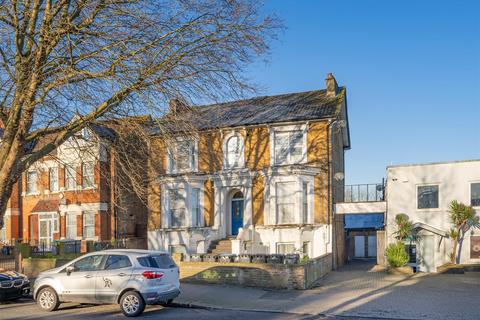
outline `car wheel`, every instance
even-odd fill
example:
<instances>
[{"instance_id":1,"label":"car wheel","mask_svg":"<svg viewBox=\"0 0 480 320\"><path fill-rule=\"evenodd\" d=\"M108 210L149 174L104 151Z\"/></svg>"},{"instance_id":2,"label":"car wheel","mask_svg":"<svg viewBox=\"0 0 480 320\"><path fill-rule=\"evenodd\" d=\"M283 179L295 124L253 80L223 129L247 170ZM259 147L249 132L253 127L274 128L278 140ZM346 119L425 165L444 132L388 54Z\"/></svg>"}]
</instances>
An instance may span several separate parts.
<instances>
[{"instance_id":1,"label":"car wheel","mask_svg":"<svg viewBox=\"0 0 480 320\"><path fill-rule=\"evenodd\" d=\"M142 314L145 308L145 303L142 298L140 294L134 291L128 291L121 296L120 303L120 307L124 315L128 317L134 317Z\"/></svg>"},{"instance_id":2,"label":"car wheel","mask_svg":"<svg viewBox=\"0 0 480 320\"><path fill-rule=\"evenodd\" d=\"M46 287L46 288L41 289L37 297L37 302L41 309L45 311L53 311L57 309L60 304L60 302L56 293L54 289L50 287Z\"/></svg>"}]
</instances>

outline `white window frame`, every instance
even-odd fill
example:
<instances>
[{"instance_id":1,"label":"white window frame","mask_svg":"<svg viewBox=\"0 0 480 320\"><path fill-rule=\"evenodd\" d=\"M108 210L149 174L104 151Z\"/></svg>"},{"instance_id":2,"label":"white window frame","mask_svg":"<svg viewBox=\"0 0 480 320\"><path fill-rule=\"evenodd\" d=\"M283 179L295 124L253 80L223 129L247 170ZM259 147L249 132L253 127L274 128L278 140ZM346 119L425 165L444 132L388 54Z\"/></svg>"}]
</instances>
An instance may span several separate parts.
<instances>
[{"instance_id":1,"label":"white window frame","mask_svg":"<svg viewBox=\"0 0 480 320\"><path fill-rule=\"evenodd\" d=\"M59 190L59 180L58 167L50 167L49 169L48 167L49 186L49 191L52 192L58 192ZM51 183L54 182L57 184L55 186ZM54 177L54 179L51 178ZM53 176L52 174L53 172Z\"/></svg>"},{"instance_id":2,"label":"white window frame","mask_svg":"<svg viewBox=\"0 0 480 320\"><path fill-rule=\"evenodd\" d=\"M171 143L167 149L167 173L171 174L191 172L198 172L198 140L180 137L169 143ZM177 159L175 159L176 150L177 150L178 143L182 143L185 142L190 142L188 159L189 163L189 167L184 169L179 169L177 166Z\"/></svg>"},{"instance_id":3,"label":"white window frame","mask_svg":"<svg viewBox=\"0 0 480 320\"><path fill-rule=\"evenodd\" d=\"M28 170L26 176L26 193L27 195L31 195L38 194L38 171L36 170ZM34 174L35 176L35 181L34 183L31 181L30 174ZM33 186L34 186L34 190L30 187Z\"/></svg>"},{"instance_id":4,"label":"white window frame","mask_svg":"<svg viewBox=\"0 0 480 320\"><path fill-rule=\"evenodd\" d=\"M232 169L237 169L244 168L245 166L245 140L243 135L239 132L232 132L228 134L223 138L223 169L227 170ZM236 137L239 139L240 149L240 153L236 165L233 165L229 163L228 144L229 140L234 137Z\"/></svg>"},{"instance_id":5,"label":"white window frame","mask_svg":"<svg viewBox=\"0 0 480 320\"><path fill-rule=\"evenodd\" d=\"M436 211L440 210L441 206L441 184L439 183L431 183L427 184L419 184L415 185L416 201L416 207L415 207L417 211ZM432 186L437 186L438 190L438 207L432 208L419 208L419 197L418 199L419 194L418 192L420 187L430 187Z\"/></svg>"},{"instance_id":6,"label":"white window frame","mask_svg":"<svg viewBox=\"0 0 480 320\"><path fill-rule=\"evenodd\" d=\"M190 181L188 182L169 182L162 184L161 199L162 212L168 213L161 215L161 222L162 228L175 228L198 227L204 227L204 217L205 213L204 202L204 181ZM174 189L183 189L185 193L186 201L185 224L187 225L180 227L171 227L170 205L169 190ZM193 193L193 189L199 189L199 206L200 212L199 214L201 223L198 225L194 225L193 212L194 214Z\"/></svg>"},{"instance_id":7,"label":"white window frame","mask_svg":"<svg viewBox=\"0 0 480 320\"><path fill-rule=\"evenodd\" d=\"M82 187L85 189L90 189L95 188L95 164L92 160L87 162L83 162L82 165ZM87 172L88 167L91 171L92 172ZM91 184L87 184L88 181L91 181ZM87 173L89 174L87 176L86 172Z\"/></svg>"},{"instance_id":8,"label":"white window frame","mask_svg":"<svg viewBox=\"0 0 480 320\"><path fill-rule=\"evenodd\" d=\"M82 235L83 239L94 239L95 237L95 218L96 212L94 211L84 211L82 214ZM86 221L88 216L92 216L92 220L91 223L87 224ZM92 230L92 234L89 236L87 230ZM89 228L91 229L86 229Z\"/></svg>"},{"instance_id":9,"label":"white window frame","mask_svg":"<svg viewBox=\"0 0 480 320\"><path fill-rule=\"evenodd\" d=\"M68 165L66 165L64 169L64 187L66 191L76 190L77 186L77 173L76 166ZM68 174L71 169L73 172L72 180L74 185L75 186L69 186L69 182L68 184L69 178L67 177L72 176Z\"/></svg>"},{"instance_id":10,"label":"white window frame","mask_svg":"<svg viewBox=\"0 0 480 320\"><path fill-rule=\"evenodd\" d=\"M67 212L65 216L65 238L69 240L75 240L78 238L77 229L77 213L75 212ZM69 224L69 219L70 217L74 217L74 224ZM70 229L72 229L73 227L74 232L73 232L75 236L74 237L70 237Z\"/></svg>"},{"instance_id":11,"label":"white window frame","mask_svg":"<svg viewBox=\"0 0 480 320\"><path fill-rule=\"evenodd\" d=\"M299 124L297 125L289 125L270 127L270 162L271 166L284 165L301 164L307 162L307 128L308 128L307 124ZM288 158L286 163L276 163L276 152L275 154L276 147L276 143L275 134L278 133L294 132L295 131L301 131L303 136L302 143L302 156L300 161L296 162L290 160L291 155L289 150Z\"/></svg>"}]
</instances>

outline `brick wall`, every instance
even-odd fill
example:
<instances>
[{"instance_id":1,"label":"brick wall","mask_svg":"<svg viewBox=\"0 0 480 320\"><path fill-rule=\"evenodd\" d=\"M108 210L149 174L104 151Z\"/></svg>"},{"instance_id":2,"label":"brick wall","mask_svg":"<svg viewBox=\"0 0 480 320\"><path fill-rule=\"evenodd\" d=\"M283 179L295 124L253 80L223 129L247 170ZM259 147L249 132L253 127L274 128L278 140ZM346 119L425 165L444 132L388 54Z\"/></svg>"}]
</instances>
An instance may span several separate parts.
<instances>
[{"instance_id":1,"label":"brick wall","mask_svg":"<svg viewBox=\"0 0 480 320\"><path fill-rule=\"evenodd\" d=\"M321 278L332 270L332 257L330 253L325 255L311 260L308 263L301 265L269 264L265 263L230 263L208 262L177 262L180 268L180 279L184 282L234 285L266 288L271 289L306 289L310 288Z\"/></svg>"}]
</instances>

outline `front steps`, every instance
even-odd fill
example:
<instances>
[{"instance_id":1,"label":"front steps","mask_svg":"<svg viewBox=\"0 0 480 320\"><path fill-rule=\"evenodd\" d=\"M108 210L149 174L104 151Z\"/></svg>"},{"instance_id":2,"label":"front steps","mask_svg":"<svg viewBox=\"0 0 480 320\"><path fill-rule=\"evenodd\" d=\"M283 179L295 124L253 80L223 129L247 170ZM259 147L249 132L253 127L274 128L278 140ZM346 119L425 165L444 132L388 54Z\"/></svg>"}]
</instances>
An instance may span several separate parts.
<instances>
[{"instance_id":1,"label":"front steps","mask_svg":"<svg viewBox=\"0 0 480 320\"><path fill-rule=\"evenodd\" d=\"M210 254L218 255L223 254L232 254L232 246L231 239L224 239L220 240L216 240L211 242L208 252Z\"/></svg>"}]
</instances>

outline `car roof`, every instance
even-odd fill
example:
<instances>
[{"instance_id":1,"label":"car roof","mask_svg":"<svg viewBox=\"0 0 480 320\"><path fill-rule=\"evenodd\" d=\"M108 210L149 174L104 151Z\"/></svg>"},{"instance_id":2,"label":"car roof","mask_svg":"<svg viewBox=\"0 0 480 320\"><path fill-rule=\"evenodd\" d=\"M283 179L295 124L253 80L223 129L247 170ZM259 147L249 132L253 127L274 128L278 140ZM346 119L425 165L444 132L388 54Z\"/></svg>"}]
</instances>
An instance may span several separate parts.
<instances>
[{"instance_id":1,"label":"car roof","mask_svg":"<svg viewBox=\"0 0 480 320\"><path fill-rule=\"evenodd\" d=\"M138 256L152 254L169 254L168 252L164 251L158 251L139 249L106 249L108 250L104 250L96 252L96 253L109 254L116 254L114 253L121 254L135 255Z\"/></svg>"}]
</instances>

